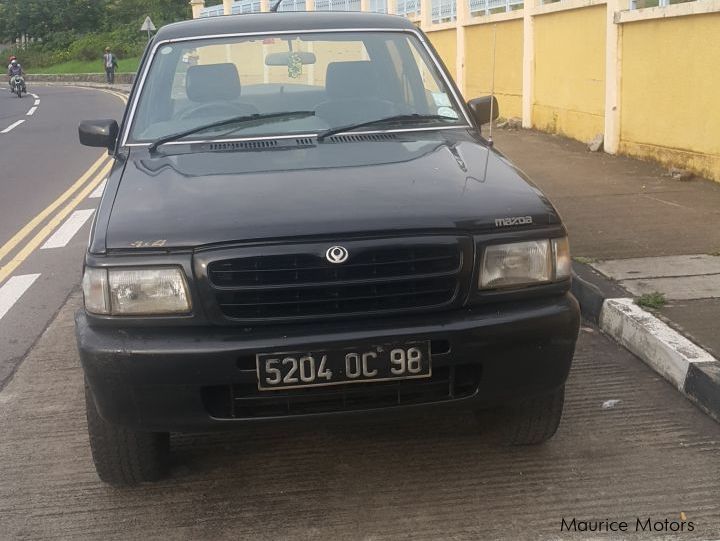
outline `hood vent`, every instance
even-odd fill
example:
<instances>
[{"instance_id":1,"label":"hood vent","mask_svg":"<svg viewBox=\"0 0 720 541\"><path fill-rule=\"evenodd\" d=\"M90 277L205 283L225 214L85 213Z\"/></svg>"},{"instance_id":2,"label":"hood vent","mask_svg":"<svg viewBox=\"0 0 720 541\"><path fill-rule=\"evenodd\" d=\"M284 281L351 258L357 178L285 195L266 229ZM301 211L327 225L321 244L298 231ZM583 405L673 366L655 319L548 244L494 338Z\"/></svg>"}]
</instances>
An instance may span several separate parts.
<instances>
[{"instance_id":1,"label":"hood vent","mask_svg":"<svg viewBox=\"0 0 720 541\"><path fill-rule=\"evenodd\" d=\"M284 148L293 148L314 146L313 138L296 138L294 139L270 139L243 141L234 141L210 143L203 146L203 150L210 151L242 151L265 150Z\"/></svg>"},{"instance_id":2,"label":"hood vent","mask_svg":"<svg viewBox=\"0 0 720 541\"><path fill-rule=\"evenodd\" d=\"M396 134L386 133L382 133L378 134L356 134L334 135L325 140L334 143L369 142L377 142L392 141L397 139Z\"/></svg>"},{"instance_id":3,"label":"hood vent","mask_svg":"<svg viewBox=\"0 0 720 541\"><path fill-rule=\"evenodd\" d=\"M294 148L311 147L316 145L315 139L310 137L300 137L298 138L269 139L242 141L214 142L201 145L204 151L218 152L227 151L250 151ZM325 142L336 143L375 142L395 141L397 138L396 134L385 133L379 134L356 134L334 135L326 139Z\"/></svg>"},{"instance_id":4,"label":"hood vent","mask_svg":"<svg viewBox=\"0 0 720 541\"><path fill-rule=\"evenodd\" d=\"M279 142L276 140L257 140L255 141L247 141L225 142L211 143L206 146L207 150L212 151L248 150L262 150L277 147Z\"/></svg>"}]
</instances>

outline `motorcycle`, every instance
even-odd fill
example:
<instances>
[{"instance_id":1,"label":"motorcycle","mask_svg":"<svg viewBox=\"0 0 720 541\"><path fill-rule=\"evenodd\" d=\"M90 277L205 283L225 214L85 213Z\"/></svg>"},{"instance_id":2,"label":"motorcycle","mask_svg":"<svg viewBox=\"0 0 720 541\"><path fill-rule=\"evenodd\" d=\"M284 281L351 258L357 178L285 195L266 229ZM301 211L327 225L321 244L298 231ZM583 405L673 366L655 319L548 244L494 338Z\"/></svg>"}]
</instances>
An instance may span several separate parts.
<instances>
[{"instance_id":1,"label":"motorcycle","mask_svg":"<svg viewBox=\"0 0 720 541\"><path fill-rule=\"evenodd\" d=\"M11 80L11 92L17 95L18 98L21 98L23 93L27 93L27 91L24 78L19 75L14 75Z\"/></svg>"}]
</instances>

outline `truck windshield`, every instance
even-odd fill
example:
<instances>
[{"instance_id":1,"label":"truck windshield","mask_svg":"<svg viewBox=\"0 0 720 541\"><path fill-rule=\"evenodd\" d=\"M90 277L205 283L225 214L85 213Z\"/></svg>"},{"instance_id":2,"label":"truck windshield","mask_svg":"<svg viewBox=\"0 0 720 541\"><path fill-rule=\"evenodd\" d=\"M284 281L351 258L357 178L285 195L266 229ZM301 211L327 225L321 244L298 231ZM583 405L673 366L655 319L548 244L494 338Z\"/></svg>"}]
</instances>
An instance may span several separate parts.
<instances>
[{"instance_id":1,"label":"truck windshield","mask_svg":"<svg viewBox=\"0 0 720 541\"><path fill-rule=\"evenodd\" d=\"M414 34L406 32L325 32L321 33L202 39L165 44L157 48L144 82L130 129L128 143L145 143L234 117L302 111L315 112L307 115L280 115L272 122L251 122L232 127L222 126L184 137L179 140L207 140L289 134L316 134L359 123L370 123L368 130L443 128L468 125L461 109L427 52ZM411 115L416 118L413 122L383 123L373 126L372 120Z\"/></svg>"}]
</instances>

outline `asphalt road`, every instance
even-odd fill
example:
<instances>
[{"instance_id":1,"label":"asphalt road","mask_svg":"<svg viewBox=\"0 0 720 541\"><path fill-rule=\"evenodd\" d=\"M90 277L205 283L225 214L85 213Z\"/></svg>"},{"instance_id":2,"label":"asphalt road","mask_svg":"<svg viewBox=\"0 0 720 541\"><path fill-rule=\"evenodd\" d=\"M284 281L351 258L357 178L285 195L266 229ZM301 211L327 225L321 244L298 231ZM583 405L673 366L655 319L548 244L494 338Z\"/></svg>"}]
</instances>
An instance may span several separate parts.
<instances>
[{"instance_id":1,"label":"asphalt road","mask_svg":"<svg viewBox=\"0 0 720 541\"><path fill-rule=\"evenodd\" d=\"M0 389L4 384L19 362L56 313L80 278L82 256L89 232L93 209L98 205L100 192L91 190L82 198L82 191L97 179L101 170L88 171L103 155L102 150L83 147L78 143L77 124L83 118L119 118L124 104L115 94L84 88L37 86L27 88L31 93L20 99L1 88L0 95L0 339Z\"/></svg>"}]
</instances>

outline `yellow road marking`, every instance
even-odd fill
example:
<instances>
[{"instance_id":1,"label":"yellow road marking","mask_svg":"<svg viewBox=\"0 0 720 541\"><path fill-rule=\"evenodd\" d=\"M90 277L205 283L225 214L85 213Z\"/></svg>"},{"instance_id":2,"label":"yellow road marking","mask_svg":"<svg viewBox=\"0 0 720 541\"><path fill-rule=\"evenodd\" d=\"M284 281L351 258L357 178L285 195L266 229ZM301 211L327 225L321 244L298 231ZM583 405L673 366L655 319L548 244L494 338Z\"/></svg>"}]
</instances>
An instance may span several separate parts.
<instances>
[{"instance_id":1,"label":"yellow road marking","mask_svg":"<svg viewBox=\"0 0 720 541\"><path fill-rule=\"evenodd\" d=\"M128 96L117 91L106 89L108 90L102 89L98 89L100 90L107 93L119 98L126 106L128 101Z\"/></svg>"},{"instance_id":2,"label":"yellow road marking","mask_svg":"<svg viewBox=\"0 0 720 541\"><path fill-rule=\"evenodd\" d=\"M0 261L12 250L44 220L61 205L90 178L96 169L101 166L102 162L109 159L108 155L104 154L69 188L47 207L37 215L0 248Z\"/></svg>"},{"instance_id":3,"label":"yellow road marking","mask_svg":"<svg viewBox=\"0 0 720 541\"><path fill-rule=\"evenodd\" d=\"M19 251L16 256L0 269L0 284L30 255L75 208L78 205L97 187L108 174L112 166L112 161L104 166L90 183L89 183L72 199L70 203L59 212Z\"/></svg>"},{"instance_id":4,"label":"yellow road marking","mask_svg":"<svg viewBox=\"0 0 720 541\"><path fill-rule=\"evenodd\" d=\"M59 85L50 83L46 86L52 86L56 87L63 86L81 89L98 91L109 94L119 99L126 105L128 101L128 96L118 91L114 90L110 88L103 88L92 86L87 86L67 84L61 84Z\"/></svg>"}]
</instances>

